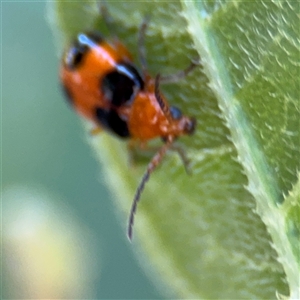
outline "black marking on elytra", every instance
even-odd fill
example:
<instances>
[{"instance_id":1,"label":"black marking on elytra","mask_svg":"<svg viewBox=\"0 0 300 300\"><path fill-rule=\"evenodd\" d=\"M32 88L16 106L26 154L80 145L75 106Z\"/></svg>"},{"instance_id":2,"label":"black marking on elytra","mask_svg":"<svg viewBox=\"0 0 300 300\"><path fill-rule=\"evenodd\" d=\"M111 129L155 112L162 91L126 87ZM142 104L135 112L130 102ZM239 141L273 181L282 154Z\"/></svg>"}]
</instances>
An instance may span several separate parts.
<instances>
[{"instance_id":1,"label":"black marking on elytra","mask_svg":"<svg viewBox=\"0 0 300 300\"><path fill-rule=\"evenodd\" d=\"M115 70L107 74L102 80L100 85L100 89L104 92L105 97L111 102L113 106L118 107L129 101L133 100L133 99L138 91L144 89L144 83L140 75L136 69L131 64L127 63L123 63L121 64L117 64Z\"/></svg>"},{"instance_id":2,"label":"black marking on elytra","mask_svg":"<svg viewBox=\"0 0 300 300\"><path fill-rule=\"evenodd\" d=\"M88 31L86 34L87 37L91 39L94 43L99 44L103 42L104 40L104 39L100 32L95 30L91 30L93 31Z\"/></svg>"},{"instance_id":3,"label":"black marking on elytra","mask_svg":"<svg viewBox=\"0 0 300 300\"><path fill-rule=\"evenodd\" d=\"M68 69L73 70L77 69L82 63L83 62L86 55L89 51L91 49L96 45L102 43L103 39L102 35L97 31L90 31L86 33L80 33L71 45L68 51L66 52L64 60L65 64Z\"/></svg>"},{"instance_id":4,"label":"black marking on elytra","mask_svg":"<svg viewBox=\"0 0 300 300\"><path fill-rule=\"evenodd\" d=\"M118 113L114 110L113 109L109 110L100 108L97 108L95 112L96 114L97 120L99 121L100 125L104 127L108 130L117 135L120 137L125 138L130 137L130 135L127 123L119 117Z\"/></svg>"},{"instance_id":5,"label":"black marking on elytra","mask_svg":"<svg viewBox=\"0 0 300 300\"><path fill-rule=\"evenodd\" d=\"M123 66L126 70L125 74L126 73L130 74L130 77L132 77L135 83L139 88L139 89L143 90L144 88L144 82L141 76L135 67L131 64L127 62L124 62L117 65L117 69L120 70Z\"/></svg>"},{"instance_id":6,"label":"black marking on elytra","mask_svg":"<svg viewBox=\"0 0 300 300\"><path fill-rule=\"evenodd\" d=\"M82 63L84 59L84 58L89 50L89 48L87 45L79 43L81 42L77 40L75 40L69 49L66 53L64 59L65 66L70 70L74 70L78 68Z\"/></svg>"}]
</instances>

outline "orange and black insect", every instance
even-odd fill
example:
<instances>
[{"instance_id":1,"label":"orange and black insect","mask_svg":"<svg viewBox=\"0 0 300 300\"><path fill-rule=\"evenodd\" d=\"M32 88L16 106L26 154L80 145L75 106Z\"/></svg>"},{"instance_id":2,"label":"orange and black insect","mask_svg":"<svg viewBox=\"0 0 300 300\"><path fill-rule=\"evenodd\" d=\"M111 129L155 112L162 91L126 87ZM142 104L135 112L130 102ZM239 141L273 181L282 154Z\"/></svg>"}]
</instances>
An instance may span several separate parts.
<instances>
[{"instance_id":1,"label":"orange and black insect","mask_svg":"<svg viewBox=\"0 0 300 300\"><path fill-rule=\"evenodd\" d=\"M193 62L187 69L174 75L162 77L158 74L154 79L148 74L145 56L144 39L147 22L143 21L138 38L139 54L142 72L137 71L129 52L123 44L115 40L109 42L103 38L101 34L95 31L84 33L80 33L66 51L63 57L60 72L61 83L67 97L77 112L94 123L95 127L94 133L100 128L110 132L118 137L140 142L144 144L149 140L159 137L165 142L150 162L137 190L132 204L128 226L128 237L132 240L132 231L137 204L145 185L154 169L158 166L167 150L173 147L174 140L181 135L189 135L194 132L196 123L194 119L183 115L177 107L169 106L164 96L160 91L159 87L160 83L173 82L182 78L198 64ZM179 153L184 162L187 162L184 152L174 147Z\"/></svg>"}]
</instances>

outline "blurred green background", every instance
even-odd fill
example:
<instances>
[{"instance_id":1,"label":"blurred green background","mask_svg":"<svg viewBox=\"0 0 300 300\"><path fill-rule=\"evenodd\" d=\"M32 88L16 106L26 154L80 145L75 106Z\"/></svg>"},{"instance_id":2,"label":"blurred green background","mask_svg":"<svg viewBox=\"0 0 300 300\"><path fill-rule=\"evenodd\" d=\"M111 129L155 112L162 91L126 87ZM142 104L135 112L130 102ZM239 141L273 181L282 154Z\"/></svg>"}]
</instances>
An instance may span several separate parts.
<instances>
[{"instance_id":1,"label":"blurred green background","mask_svg":"<svg viewBox=\"0 0 300 300\"><path fill-rule=\"evenodd\" d=\"M125 233L125 224L121 225L110 192L104 184L104 176L85 140L84 131L79 119L64 100L59 87L58 74L59 59L56 54L51 31L46 21L46 2L20 2L6 1L2 3L2 123L2 172L3 236L2 242L3 256L3 298L61 298L160 299L159 293L147 277L134 256L135 247L128 242Z\"/></svg>"}]
</instances>

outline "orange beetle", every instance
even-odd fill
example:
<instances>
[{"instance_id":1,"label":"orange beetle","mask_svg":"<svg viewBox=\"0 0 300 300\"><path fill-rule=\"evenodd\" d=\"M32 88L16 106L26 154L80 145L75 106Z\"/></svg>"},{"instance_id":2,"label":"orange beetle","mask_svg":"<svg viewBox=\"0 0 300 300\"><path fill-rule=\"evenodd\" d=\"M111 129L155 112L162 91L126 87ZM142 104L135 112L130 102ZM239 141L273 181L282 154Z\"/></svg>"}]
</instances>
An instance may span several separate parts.
<instances>
[{"instance_id":1,"label":"orange beetle","mask_svg":"<svg viewBox=\"0 0 300 300\"><path fill-rule=\"evenodd\" d=\"M151 173L160 162L166 152L172 145L174 140L179 136L193 133L196 123L194 119L182 115L179 109L169 105L159 90L159 83L177 81L191 71L198 64L193 62L187 69L171 76L162 77L158 74L154 80L148 73L144 55L145 51L143 43L147 24L144 20L139 35L139 53L142 69L142 75L138 72L134 65L130 54L124 45L117 41L108 42L97 32L80 33L64 54L60 70L61 83L66 95L78 113L95 123L95 130L102 128L122 138L126 138L144 143L152 139L159 137L163 138L164 144L150 162L138 188L135 195L131 209L128 227L128 236L131 241L135 212L142 190ZM183 152L177 148L173 148L178 151L185 164L187 161Z\"/></svg>"}]
</instances>

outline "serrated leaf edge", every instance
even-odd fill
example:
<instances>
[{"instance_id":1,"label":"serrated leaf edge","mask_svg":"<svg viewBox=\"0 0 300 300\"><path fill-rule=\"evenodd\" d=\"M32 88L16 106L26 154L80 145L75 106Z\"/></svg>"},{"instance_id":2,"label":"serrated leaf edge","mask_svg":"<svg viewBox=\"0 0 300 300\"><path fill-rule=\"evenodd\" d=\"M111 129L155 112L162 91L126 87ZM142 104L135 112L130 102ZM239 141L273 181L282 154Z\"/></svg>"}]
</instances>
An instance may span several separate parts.
<instances>
[{"instance_id":1,"label":"serrated leaf edge","mask_svg":"<svg viewBox=\"0 0 300 300\"><path fill-rule=\"evenodd\" d=\"M210 81L210 86L218 99L218 103L224 118L232 136L232 140L238 152L238 158L245 171L249 181L248 190L256 200L257 204L257 212L266 226L272 238L276 250L278 254L278 261L282 264L286 274L290 290L290 299L299 299L300 292L299 285L299 270L288 239L284 232L285 223L284 214L282 214L280 208L274 205L280 197L280 192L273 187L276 187L275 181L266 163L246 117L238 101L234 96L231 90L227 88L231 86L227 71L221 60L216 59L221 56L215 43L213 34L209 31L209 19L206 14L201 15L195 6L193 1L186 1L182 0L183 13L188 25L188 30L200 55L204 70ZM201 7L201 3L197 2L198 7Z\"/></svg>"}]
</instances>

